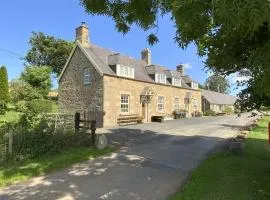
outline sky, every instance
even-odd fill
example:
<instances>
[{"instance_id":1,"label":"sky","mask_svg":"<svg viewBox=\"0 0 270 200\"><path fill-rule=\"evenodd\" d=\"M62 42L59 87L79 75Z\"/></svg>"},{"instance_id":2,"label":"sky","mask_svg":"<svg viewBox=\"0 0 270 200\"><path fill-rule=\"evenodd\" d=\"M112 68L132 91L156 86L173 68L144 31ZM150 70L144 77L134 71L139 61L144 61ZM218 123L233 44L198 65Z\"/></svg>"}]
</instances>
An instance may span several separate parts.
<instances>
[{"instance_id":1,"label":"sky","mask_svg":"<svg viewBox=\"0 0 270 200\"><path fill-rule=\"evenodd\" d=\"M152 62L166 67L175 71L177 65L184 63L186 67L185 72L200 83L204 83L209 74L204 69L203 59L198 56L195 45L190 45L187 49L183 50L173 41L175 30L174 25L168 16L159 19L159 28L158 32L159 42L155 45L150 47L146 40L147 35L153 32L145 32L134 26L128 34L124 35L116 31L115 24L111 18L102 16L95 16L89 15L85 12L83 7L79 4L79 0L48 0L44 1L30 0L21 1L15 0L2 0L0 10L0 65L4 65L8 68L9 80L17 78L20 74L24 67L24 62L23 58L29 48L28 42L32 32L43 32L52 36L70 41L75 41L75 28L79 26L83 21L89 26L91 43L128 55L135 58L140 58L140 52L146 48L150 48L152 52ZM231 89L231 94L235 94L238 92L233 85ZM237 78L235 75L230 78L232 85Z\"/></svg>"}]
</instances>

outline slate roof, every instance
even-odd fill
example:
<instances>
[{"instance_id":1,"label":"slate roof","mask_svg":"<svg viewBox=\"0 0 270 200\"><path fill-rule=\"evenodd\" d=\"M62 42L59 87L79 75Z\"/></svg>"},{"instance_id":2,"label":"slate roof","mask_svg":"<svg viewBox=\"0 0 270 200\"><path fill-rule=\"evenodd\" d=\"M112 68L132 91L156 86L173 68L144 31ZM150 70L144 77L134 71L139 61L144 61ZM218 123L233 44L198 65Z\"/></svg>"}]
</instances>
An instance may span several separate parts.
<instances>
[{"instance_id":1,"label":"slate roof","mask_svg":"<svg viewBox=\"0 0 270 200\"><path fill-rule=\"evenodd\" d=\"M185 76L181 76L182 78L185 82L185 83L189 83L193 82L198 83L197 81L193 80L190 76L186 75Z\"/></svg>"},{"instance_id":2,"label":"slate roof","mask_svg":"<svg viewBox=\"0 0 270 200\"><path fill-rule=\"evenodd\" d=\"M89 59L93 62L100 73L110 75L116 75L114 71L111 69L110 65L121 64L135 68L134 73L134 79L136 80L148 82L155 83L154 79L149 76L150 75L156 73L156 72L168 74L168 71L170 71L172 76L180 77L182 82L182 87L192 89L183 81L183 77L176 71L171 71L167 68L159 65L155 65L155 64L147 66L146 62L142 60L133 58L114 51L97 46L93 44L92 44L88 47L83 46L78 42L77 41L77 46L82 49ZM61 80L61 78L65 70L65 68L64 68L61 75L60 74L59 80ZM169 84L168 80L166 84Z\"/></svg>"},{"instance_id":3,"label":"slate roof","mask_svg":"<svg viewBox=\"0 0 270 200\"><path fill-rule=\"evenodd\" d=\"M235 96L230 95L216 92L208 90L203 90L202 88L201 92L202 90L202 96L211 104L220 104L229 105L233 105L237 99Z\"/></svg>"}]
</instances>

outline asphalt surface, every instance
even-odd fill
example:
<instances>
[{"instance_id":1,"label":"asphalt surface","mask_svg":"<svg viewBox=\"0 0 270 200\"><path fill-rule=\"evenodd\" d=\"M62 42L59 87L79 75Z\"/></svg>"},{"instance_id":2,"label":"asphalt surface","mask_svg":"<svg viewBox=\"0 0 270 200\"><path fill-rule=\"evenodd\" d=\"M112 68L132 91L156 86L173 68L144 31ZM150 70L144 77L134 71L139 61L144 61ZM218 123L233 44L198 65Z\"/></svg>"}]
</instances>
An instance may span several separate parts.
<instances>
[{"instance_id":1,"label":"asphalt surface","mask_svg":"<svg viewBox=\"0 0 270 200\"><path fill-rule=\"evenodd\" d=\"M82 199L93 200L97 199L124 200L164 200L177 191L186 180L188 176L198 165L203 160L217 147L223 144L226 139L236 134L240 128L242 128L254 118L247 117L247 115L242 115L241 119L234 116L194 118L170 121L163 123L152 123L148 124L132 125L120 128L104 129L98 131L107 133L107 137L115 144L121 146L120 151L94 160L90 160L56 172L8 187L0 189L0 200L22 199L41 200L45 199L52 200L64 200Z\"/></svg>"}]
</instances>

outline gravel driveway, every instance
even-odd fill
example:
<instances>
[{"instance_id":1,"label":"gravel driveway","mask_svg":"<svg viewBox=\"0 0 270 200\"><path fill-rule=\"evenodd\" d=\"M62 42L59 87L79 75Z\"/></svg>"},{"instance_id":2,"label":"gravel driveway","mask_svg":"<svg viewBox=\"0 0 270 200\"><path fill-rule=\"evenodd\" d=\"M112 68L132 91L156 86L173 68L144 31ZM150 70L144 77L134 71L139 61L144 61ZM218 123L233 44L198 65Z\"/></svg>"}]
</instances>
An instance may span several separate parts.
<instances>
[{"instance_id":1,"label":"gravel driveway","mask_svg":"<svg viewBox=\"0 0 270 200\"><path fill-rule=\"evenodd\" d=\"M125 200L163 200L167 198L176 191L187 178L190 173L218 145L225 141L226 138L231 137L236 134L237 130L253 119L243 115L240 119L234 116L218 117L207 117L169 121L164 123L156 123L133 125L120 128L107 129L99 130L107 133L109 138L116 144L122 145L119 152L113 153L107 156L75 165L69 168L42 177L38 177L0 190L0 200L21 199L41 200L45 199L52 200L56 199L61 200L85 199L90 200L102 199Z\"/></svg>"}]
</instances>

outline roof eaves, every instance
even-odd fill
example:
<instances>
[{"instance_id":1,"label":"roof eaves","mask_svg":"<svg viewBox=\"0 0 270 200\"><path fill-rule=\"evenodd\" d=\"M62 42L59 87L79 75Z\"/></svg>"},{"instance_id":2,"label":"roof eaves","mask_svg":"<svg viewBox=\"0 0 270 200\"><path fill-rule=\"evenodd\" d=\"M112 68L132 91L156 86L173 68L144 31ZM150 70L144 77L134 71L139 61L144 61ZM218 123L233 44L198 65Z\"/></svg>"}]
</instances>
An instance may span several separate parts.
<instances>
[{"instance_id":1,"label":"roof eaves","mask_svg":"<svg viewBox=\"0 0 270 200\"><path fill-rule=\"evenodd\" d=\"M76 44L73 48L68 58L68 59L65 64L63 69L62 69L61 73L58 78L58 82L60 82L63 75L70 61L73 56L73 54L74 54L76 49L78 45L77 41Z\"/></svg>"},{"instance_id":2,"label":"roof eaves","mask_svg":"<svg viewBox=\"0 0 270 200\"><path fill-rule=\"evenodd\" d=\"M79 42L77 42L78 46L82 51L84 54L93 65L94 67L101 76L103 75L103 72L102 72L93 58L85 49ZM92 51L91 53L93 53Z\"/></svg>"}]
</instances>

